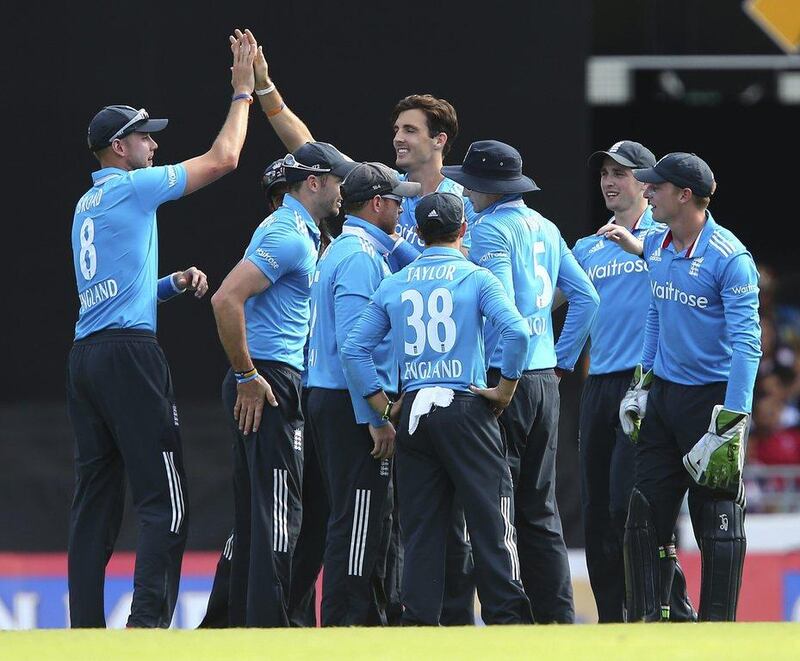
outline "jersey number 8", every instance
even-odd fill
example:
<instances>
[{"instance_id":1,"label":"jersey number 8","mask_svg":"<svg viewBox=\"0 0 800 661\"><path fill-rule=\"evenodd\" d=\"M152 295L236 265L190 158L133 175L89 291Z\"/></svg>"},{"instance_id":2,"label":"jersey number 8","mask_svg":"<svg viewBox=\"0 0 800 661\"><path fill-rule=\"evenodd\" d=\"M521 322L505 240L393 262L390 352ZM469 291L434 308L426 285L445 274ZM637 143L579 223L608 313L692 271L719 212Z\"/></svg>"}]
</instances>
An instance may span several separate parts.
<instances>
[{"instance_id":1,"label":"jersey number 8","mask_svg":"<svg viewBox=\"0 0 800 661\"><path fill-rule=\"evenodd\" d=\"M426 325L422 319L425 306L422 295L418 290L410 289L402 292L401 298L403 302L410 301L412 305L412 312L407 318L407 323L414 331L415 337L413 342L404 342L404 348L406 355L419 356L424 350L426 343L435 351L439 353L445 353L453 348L456 338L456 325L452 318L453 306L452 294L448 289L440 287L433 290L428 297L427 304L428 321Z\"/></svg>"},{"instance_id":2,"label":"jersey number 8","mask_svg":"<svg viewBox=\"0 0 800 661\"><path fill-rule=\"evenodd\" d=\"M97 269L97 256L95 247L93 243L94 237L94 226L92 217L87 217L84 221L79 232L80 244L79 263L82 275L87 281L93 278Z\"/></svg>"}]
</instances>

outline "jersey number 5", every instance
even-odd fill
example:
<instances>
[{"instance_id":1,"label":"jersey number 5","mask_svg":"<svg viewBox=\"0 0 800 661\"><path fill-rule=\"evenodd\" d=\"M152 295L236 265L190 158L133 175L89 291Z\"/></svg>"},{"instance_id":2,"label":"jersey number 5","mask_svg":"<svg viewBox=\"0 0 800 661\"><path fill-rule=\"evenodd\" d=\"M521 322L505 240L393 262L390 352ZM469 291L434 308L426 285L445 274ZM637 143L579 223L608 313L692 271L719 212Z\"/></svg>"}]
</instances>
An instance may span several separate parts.
<instances>
[{"instance_id":1,"label":"jersey number 5","mask_svg":"<svg viewBox=\"0 0 800 661\"><path fill-rule=\"evenodd\" d=\"M536 277L542 281L542 292L536 296L536 306L540 309L550 305L553 297L553 284L550 275L544 266L541 265L537 256L545 254L545 244L541 241L534 241L533 254L534 270Z\"/></svg>"},{"instance_id":2,"label":"jersey number 5","mask_svg":"<svg viewBox=\"0 0 800 661\"><path fill-rule=\"evenodd\" d=\"M407 325L411 327L415 334L413 342L404 342L404 348L406 355L415 356L421 355L427 343L433 350L439 353L445 353L453 348L456 338L456 325L452 318L453 306L452 294L448 289L440 287L433 290L428 297L427 304L428 319L427 324L422 321L423 313L426 307L422 295L418 290L410 289L402 292L401 298L403 302L410 301L412 305L412 312L407 318Z\"/></svg>"}]
</instances>

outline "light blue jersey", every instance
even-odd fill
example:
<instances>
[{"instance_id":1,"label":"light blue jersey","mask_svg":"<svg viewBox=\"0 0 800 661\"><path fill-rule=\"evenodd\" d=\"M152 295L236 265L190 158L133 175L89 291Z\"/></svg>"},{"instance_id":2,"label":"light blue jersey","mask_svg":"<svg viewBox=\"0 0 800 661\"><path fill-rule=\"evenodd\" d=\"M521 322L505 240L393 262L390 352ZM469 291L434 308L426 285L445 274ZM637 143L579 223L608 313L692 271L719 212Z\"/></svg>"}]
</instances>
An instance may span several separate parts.
<instances>
[{"instance_id":1,"label":"light blue jersey","mask_svg":"<svg viewBox=\"0 0 800 661\"><path fill-rule=\"evenodd\" d=\"M319 260L311 291L311 325L309 333L308 386L335 389L347 389L348 385L342 367L341 348L348 334L356 323L383 279L391 274L386 259L394 243L387 234L370 223L354 216L347 216L340 236L333 241ZM371 352L381 389L388 392L398 392L398 366L392 350L390 337L387 332ZM385 424L359 393L351 392L356 421L360 424L369 423L379 427Z\"/></svg>"},{"instance_id":2,"label":"light blue jersey","mask_svg":"<svg viewBox=\"0 0 800 661\"><path fill-rule=\"evenodd\" d=\"M676 253L670 229L645 236L643 256L649 265L651 297L647 318L642 362L646 369L652 368L657 377L679 384L694 385L728 382L724 407L735 411L750 412L756 375L761 354L757 269L750 253L730 231L717 224L707 211L707 221L694 243L682 252Z\"/></svg>"},{"instance_id":3,"label":"light blue jersey","mask_svg":"<svg viewBox=\"0 0 800 661\"><path fill-rule=\"evenodd\" d=\"M315 269L320 233L312 217L295 197L286 194L282 205L257 227L243 257L256 265L270 282L270 286L261 293L251 297L245 302L245 317L248 349L254 359L282 362L302 371L304 363L303 352L309 325L309 311L310 289Z\"/></svg>"},{"instance_id":4,"label":"light blue jersey","mask_svg":"<svg viewBox=\"0 0 800 661\"><path fill-rule=\"evenodd\" d=\"M399 217L396 232L403 237L420 253L425 249L424 244L418 236L415 215L415 209L422 195L403 198L402 211ZM465 215L469 228L476 216L469 198L463 196L463 185L445 177L437 187L436 192L447 192L462 196L464 204ZM465 236L461 243L464 248L468 248L468 240ZM408 175L400 173L400 178L404 181L408 180Z\"/></svg>"},{"instance_id":5,"label":"light blue jersey","mask_svg":"<svg viewBox=\"0 0 800 661\"><path fill-rule=\"evenodd\" d=\"M158 236L156 210L164 202L180 198L185 190L186 172L182 165L168 165L126 171L118 168L105 168L92 173L93 187L80 198L75 210L71 235L74 267L80 306L75 332L75 341L101 330L112 328L126 328L156 331L156 319L158 270Z\"/></svg>"},{"instance_id":6,"label":"light blue jersey","mask_svg":"<svg viewBox=\"0 0 800 661\"><path fill-rule=\"evenodd\" d=\"M468 255L471 261L492 271L499 279L527 323L531 339L524 369L544 369L556 367L572 370L586 340L599 304L597 292L564 241L558 229L553 223L525 205L521 198L515 195L513 199L504 198L482 212L472 229L472 246ZM568 312L557 344L555 344L551 313L555 286L560 288L569 302ZM503 347L499 331L490 320L486 322L485 332L488 367L500 367Z\"/></svg>"},{"instance_id":7,"label":"light blue jersey","mask_svg":"<svg viewBox=\"0 0 800 661\"><path fill-rule=\"evenodd\" d=\"M650 296L650 287L646 261L625 251L616 243L606 238L592 234L578 240L571 251L595 287L600 298L600 306L590 332L590 360L589 375L599 375L633 369L641 360L645 324ZM664 230L665 226L652 220L652 209L648 206L642 215L631 228L632 234L642 241L648 233Z\"/></svg>"},{"instance_id":8,"label":"light blue jersey","mask_svg":"<svg viewBox=\"0 0 800 661\"><path fill-rule=\"evenodd\" d=\"M433 385L468 392L470 384L485 388L485 368L482 331L484 318L491 319L506 341L501 374L512 380L521 376L528 344L528 329L497 279L488 270L474 266L457 249L434 246L425 250L419 258L396 274L384 279L342 347L343 364L348 381L361 396L366 397L380 391L381 386L372 356L373 350L390 331L395 358L400 366L402 391L413 391Z\"/></svg>"}]
</instances>

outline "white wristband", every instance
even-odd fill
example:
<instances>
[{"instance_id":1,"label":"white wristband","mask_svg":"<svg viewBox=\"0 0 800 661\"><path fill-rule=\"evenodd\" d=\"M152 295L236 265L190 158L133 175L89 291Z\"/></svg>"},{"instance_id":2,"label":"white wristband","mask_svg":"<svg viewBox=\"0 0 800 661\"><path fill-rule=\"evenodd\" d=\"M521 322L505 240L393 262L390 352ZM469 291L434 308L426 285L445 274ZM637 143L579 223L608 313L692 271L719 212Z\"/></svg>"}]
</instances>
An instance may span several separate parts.
<instances>
[{"instance_id":1,"label":"white wristband","mask_svg":"<svg viewBox=\"0 0 800 661\"><path fill-rule=\"evenodd\" d=\"M269 87L262 89L255 89L255 94L259 96L263 96L275 91L276 87L274 83L269 86Z\"/></svg>"}]
</instances>

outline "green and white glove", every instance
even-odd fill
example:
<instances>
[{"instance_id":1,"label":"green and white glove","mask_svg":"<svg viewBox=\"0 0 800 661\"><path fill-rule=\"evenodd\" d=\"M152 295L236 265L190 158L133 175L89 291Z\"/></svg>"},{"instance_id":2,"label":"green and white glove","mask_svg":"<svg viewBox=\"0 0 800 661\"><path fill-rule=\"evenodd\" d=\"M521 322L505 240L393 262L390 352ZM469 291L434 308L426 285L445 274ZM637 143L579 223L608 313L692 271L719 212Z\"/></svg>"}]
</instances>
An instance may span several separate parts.
<instances>
[{"instance_id":1,"label":"green and white glove","mask_svg":"<svg viewBox=\"0 0 800 661\"><path fill-rule=\"evenodd\" d=\"M638 364L635 369L631 384L622 399L619 410L619 417L623 431L629 436L634 443L638 442L638 437L641 424L646 412L647 399L653 378L652 370L644 371L642 365Z\"/></svg>"},{"instance_id":2,"label":"green and white glove","mask_svg":"<svg viewBox=\"0 0 800 661\"><path fill-rule=\"evenodd\" d=\"M749 414L729 410L720 405L715 405L708 431L683 459L684 466L697 484L714 489L724 489L737 484L741 478L744 460L744 451L743 442L749 419Z\"/></svg>"}]
</instances>

